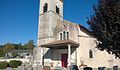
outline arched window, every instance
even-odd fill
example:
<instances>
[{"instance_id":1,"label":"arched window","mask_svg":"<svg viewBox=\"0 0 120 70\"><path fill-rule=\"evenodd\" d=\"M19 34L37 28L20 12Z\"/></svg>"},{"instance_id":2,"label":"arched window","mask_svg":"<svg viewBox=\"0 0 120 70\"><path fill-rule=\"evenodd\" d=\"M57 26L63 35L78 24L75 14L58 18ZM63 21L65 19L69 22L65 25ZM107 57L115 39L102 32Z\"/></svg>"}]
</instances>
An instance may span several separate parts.
<instances>
[{"instance_id":1,"label":"arched window","mask_svg":"<svg viewBox=\"0 0 120 70\"><path fill-rule=\"evenodd\" d=\"M59 14L59 8L60 7L56 6L56 13Z\"/></svg>"},{"instance_id":2,"label":"arched window","mask_svg":"<svg viewBox=\"0 0 120 70\"><path fill-rule=\"evenodd\" d=\"M62 40L62 33L60 33L60 40Z\"/></svg>"},{"instance_id":3,"label":"arched window","mask_svg":"<svg viewBox=\"0 0 120 70\"><path fill-rule=\"evenodd\" d=\"M69 32L67 32L67 39L69 39Z\"/></svg>"},{"instance_id":4,"label":"arched window","mask_svg":"<svg viewBox=\"0 0 120 70\"><path fill-rule=\"evenodd\" d=\"M93 58L93 53L91 49L89 52L89 58Z\"/></svg>"},{"instance_id":5,"label":"arched window","mask_svg":"<svg viewBox=\"0 0 120 70\"><path fill-rule=\"evenodd\" d=\"M59 36L61 37L59 37L61 41L62 40L66 40L69 39L69 32L67 31L62 31Z\"/></svg>"},{"instance_id":6,"label":"arched window","mask_svg":"<svg viewBox=\"0 0 120 70\"><path fill-rule=\"evenodd\" d=\"M63 31L63 40L67 39L66 38L66 33L67 32Z\"/></svg>"},{"instance_id":7,"label":"arched window","mask_svg":"<svg viewBox=\"0 0 120 70\"><path fill-rule=\"evenodd\" d=\"M43 7L43 12L47 12L48 6L48 4L46 2Z\"/></svg>"}]
</instances>

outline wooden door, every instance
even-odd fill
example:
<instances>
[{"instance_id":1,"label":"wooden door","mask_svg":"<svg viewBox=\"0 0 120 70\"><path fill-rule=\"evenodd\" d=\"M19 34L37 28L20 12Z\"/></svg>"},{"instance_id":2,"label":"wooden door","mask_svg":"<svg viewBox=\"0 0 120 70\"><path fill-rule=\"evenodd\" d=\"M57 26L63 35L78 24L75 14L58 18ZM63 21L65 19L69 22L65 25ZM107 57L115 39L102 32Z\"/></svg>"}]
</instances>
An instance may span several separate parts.
<instances>
[{"instance_id":1,"label":"wooden door","mask_svg":"<svg viewBox=\"0 0 120 70\"><path fill-rule=\"evenodd\" d=\"M61 59L62 67L67 67L68 59L67 61L68 57L68 54L61 54Z\"/></svg>"}]
</instances>

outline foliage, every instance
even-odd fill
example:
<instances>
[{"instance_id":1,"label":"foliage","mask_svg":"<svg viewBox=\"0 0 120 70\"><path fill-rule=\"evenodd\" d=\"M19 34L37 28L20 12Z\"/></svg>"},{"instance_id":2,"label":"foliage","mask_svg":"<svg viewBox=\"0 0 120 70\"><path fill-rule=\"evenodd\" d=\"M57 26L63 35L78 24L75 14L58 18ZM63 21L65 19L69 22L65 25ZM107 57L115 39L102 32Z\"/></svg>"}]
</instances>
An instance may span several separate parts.
<instances>
[{"instance_id":1,"label":"foliage","mask_svg":"<svg viewBox=\"0 0 120 70\"><path fill-rule=\"evenodd\" d=\"M99 0L98 5L94 5L93 8L95 12L96 13L92 16L90 17L92 18L88 19L88 23L90 27L91 30L90 30L94 35L97 39L98 40L98 44L97 48L101 50L107 50L107 52L117 55L115 56L120 58L120 0Z\"/></svg>"},{"instance_id":2,"label":"foliage","mask_svg":"<svg viewBox=\"0 0 120 70\"><path fill-rule=\"evenodd\" d=\"M0 62L0 69L4 69L7 68L8 64L8 62L4 61L5 62Z\"/></svg>"},{"instance_id":3,"label":"foliage","mask_svg":"<svg viewBox=\"0 0 120 70\"><path fill-rule=\"evenodd\" d=\"M34 45L34 41L33 40L29 40L24 46L27 48L25 49L32 50L34 49L32 48L36 47Z\"/></svg>"},{"instance_id":4,"label":"foliage","mask_svg":"<svg viewBox=\"0 0 120 70\"><path fill-rule=\"evenodd\" d=\"M19 44L14 44L15 48L15 50L19 50L24 48L23 47L22 43L17 43Z\"/></svg>"},{"instance_id":5,"label":"foliage","mask_svg":"<svg viewBox=\"0 0 120 70\"><path fill-rule=\"evenodd\" d=\"M18 60L12 60L9 62L9 66L13 67L11 68L16 68L22 64L22 62Z\"/></svg>"},{"instance_id":6,"label":"foliage","mask_svg":"<svg viewBox=\"0 0 120 70\"><path fill-rule=\"evenodd\" d=\"M9 62L5 62L7 61L0 62L0 69L4 69L8 67L9 66L13 68L16 68L22 64L22 62L18 60L12 60Z\"/></svg>"},{"instance_id":7,"label":"foliage","mask_svg":"<svg viewBox=\"0 0 120 70\"><path fill-rule=\"evenodd\" d=\"M9 43L5 44L5 45L4 49L3 49L5 53L9 52L14 49L15 49L15 46L13 45L14 44Z\"/></svg>"},{"instance_id":8,"label":"foliage","mask_svg":"<svg viewBox=\"0 0 120 70\"><path fill-rule=\"evenodd\" d=\"M35 46L34 43L34 41L33 40L29 40L26 44L22 45L22 43L15 44L13 43L7 43L3 45L0 45L0 57L4 57L6 53L11 52L13 50L33 50ZM12 53L13 56L17 56L17 54L16 53Z\"/></svg>"},{"instance_id":9,"label":"foliage","mask_svg":"<svg viewBox=\"0 0 120 70\"><path fill-rule=\"evenodd\" d=\"M14 51L12 54L13 58L17 57L18 55L18 53L14 53Z\"/></svg>"},{"instance_id":10,"label":"foliage","mask_svg":"<svg viewBox=\"0 0 120 70\"><path fill-rule=\"evenodd\" d=\"M5 53L4 54L3 48L0 48L0 57L4 57Z\"/></svg>"}]
</instances>

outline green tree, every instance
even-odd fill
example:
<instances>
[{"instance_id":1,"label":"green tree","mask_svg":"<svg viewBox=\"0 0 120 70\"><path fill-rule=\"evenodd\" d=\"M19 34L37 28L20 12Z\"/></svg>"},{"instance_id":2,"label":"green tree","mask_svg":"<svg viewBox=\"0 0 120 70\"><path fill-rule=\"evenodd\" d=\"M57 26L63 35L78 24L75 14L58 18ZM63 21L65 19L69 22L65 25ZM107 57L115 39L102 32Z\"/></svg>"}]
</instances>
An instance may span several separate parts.
<instances>
[{"instance_id":1,"label":"green tree","mask_svg":"<svg viewBox=\"0 0 120 70\"><path fill-rule=\"evenodd\" d=\"M3 48L3 49L5 53L9 52L15 49L15 45L10 43L8 43L4 45L6 46Z\"/></svg>"},{"instance_id":2,"label":"green tree","mask_svg":"<svg viewBox=\"0 0 120 70\"><path fill-rule=\"evenodd\" d=\"M5 54L3 48L0 48L0 57L4 57Z\"/></svg>"},{"instance_id":3,"label":"green tree","mask_svg":"<svg viewBox=\"0 0 120 70\"><path fill-rule=\"evenodd\" d=\"M35 48L34 41L33 40L29 40L24 46L27 50L33 50L34 46Z\"/></svg>"},{"instance_id":4,"label":"green tree","mask_svg":"<svg viewBox=\"0 0 120 70\"><path fill-rule=\"evenodd\" d=\"M120 0L99 0L98 5L94 5L93 8L95 12L95 14L90 17L92 18L88 19L88 23L90 27L91 30L90 30L94 35L97 39L98 40L98 44L97 48L101 50L107 50L107 52L114 54L118 57L120 58Z\"/></svg>"},{"instance_id":5,"label":"green tree","mask_svg":"<svg viewBox=\"0 0 120 70\"><path fill-rule=\"evenodd\" d=\"M19 44L14 44L16 50L22 50L23 48L23 47L22 43L17 43Z\"/></svg>"}]
</instances>

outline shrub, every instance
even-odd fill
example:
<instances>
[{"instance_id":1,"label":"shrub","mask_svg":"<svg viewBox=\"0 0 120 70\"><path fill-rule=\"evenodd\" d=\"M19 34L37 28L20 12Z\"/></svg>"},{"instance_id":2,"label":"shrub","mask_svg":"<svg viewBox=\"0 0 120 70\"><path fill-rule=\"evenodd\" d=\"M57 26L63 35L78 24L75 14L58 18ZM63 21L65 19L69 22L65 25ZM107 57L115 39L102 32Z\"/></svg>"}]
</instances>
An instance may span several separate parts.
<instances>
[{"instance_id":1,"label":"shrub","mask_svg":"<svg viewBox=\"0 0 120 70\"><path fill-rule=\"evenodd\" d=\"M9 62L9 66L13 67L11 68L16 68L22 64L22 62L18 60L12 60Z\"/></svg>"},{"instance_id":2,"label":"shrub","mask_svg":"<svg viewBox=\"0 0 120 70\"><path fill-rule=\"evenodd\" d=\"M16 58L18 55L18 53L12 53L13 58Z\"/></svg>"},{"instance_id":3,"label":"shrub","mask_svg":"<svg viewBox=\"0 0 120 70\"><path fill-rule=\"evenodd\" d=\"M2 62L0 62L0 69L4 69L7 68L8 64L8 62L4 61Z\"/></svg>"}]
</instances>

